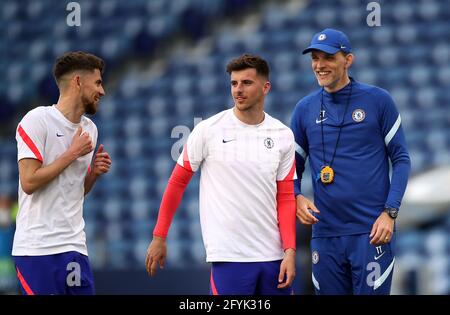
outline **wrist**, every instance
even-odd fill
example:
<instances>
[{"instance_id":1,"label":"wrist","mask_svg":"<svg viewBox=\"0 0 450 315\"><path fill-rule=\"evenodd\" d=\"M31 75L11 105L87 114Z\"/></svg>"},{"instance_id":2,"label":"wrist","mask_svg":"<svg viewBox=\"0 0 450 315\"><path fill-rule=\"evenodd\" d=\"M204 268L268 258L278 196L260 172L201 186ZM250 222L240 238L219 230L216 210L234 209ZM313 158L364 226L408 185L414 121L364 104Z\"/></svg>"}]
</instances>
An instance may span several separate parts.
<instances>
[{"instance_id":1,"label":"wrist","mask_svg":"<svg viewBox=\"0 0 450 315\"><path fill-rule=\"evenodd\" d=\"M294 255L296 254L296 250L293 248L288 248L284 250L286 256L287 255Z\"/></svg>"},{"instance_id":2,"label":"wrist","mask_svg":"<svg viewBox=\"0 0 450 315\"><path fill-rule=\"evenodd\" d=\"M398 216L398 214L399 210L396 208L385 206L384 210L383 210L391 219L395 220Z\"/></svg>"},{"instance_id":3,"label":"wrist","mask_svg":"<svg viewBox=\"0 0 450 315\"><path fill-rule=\"evenodd\" d=\"M153 241L161 242L165 242L166 240L166 238L164 237L153 234Z\"/></svg>"},{"instance_id":4,"label":"wrist","mask_svg":"<svg viewBox=\"0 0 450 315\"><path fill-rule=\"evenodd\" d=\"M78 152L71 147L69 147L69 148L65 153L72 161L76 160L80 155L79 152Z\"/></svg>"},{"instance_id":5,"label":"wrist","mask_svg":"<svg viewBox=\"0 0 450 315\"><path fill-rule=\"evenodd\" d=\"M70 164L78 158L78 157L77 153L72 149L70 148L62 154L61 157L62 158L64 159Z\"/></svg>"}]
</instances>

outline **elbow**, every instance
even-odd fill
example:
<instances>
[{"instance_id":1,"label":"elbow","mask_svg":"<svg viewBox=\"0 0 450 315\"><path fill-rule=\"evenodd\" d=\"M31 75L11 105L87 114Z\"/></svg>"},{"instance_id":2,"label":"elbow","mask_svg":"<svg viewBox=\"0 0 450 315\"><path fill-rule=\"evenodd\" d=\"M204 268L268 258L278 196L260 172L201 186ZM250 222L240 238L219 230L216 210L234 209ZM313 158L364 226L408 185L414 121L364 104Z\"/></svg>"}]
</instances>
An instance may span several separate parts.
<instances>
[{"instance_id":1,"label":"elbow","mask_svg":"<svg viewBox=\"0 0 450 315\"><path fill-rule=\"evenodd\" d=\"M410 173L412 165L411 167L411 160L409 156L407 156L404 160L405 168L406 166L408 174Z\"/></svg>"},{"instance_id":2,"label":"elbow","mask_svg":"<svg viewBox=\"0 0 450 315\"><path fill-rule=\"evenodd\" d=\"M28 195L29 195L33 194L36 190L36 188L30 183L26 181L21 181L21 187L24 192Z\"/></svg>"}]
</instances>

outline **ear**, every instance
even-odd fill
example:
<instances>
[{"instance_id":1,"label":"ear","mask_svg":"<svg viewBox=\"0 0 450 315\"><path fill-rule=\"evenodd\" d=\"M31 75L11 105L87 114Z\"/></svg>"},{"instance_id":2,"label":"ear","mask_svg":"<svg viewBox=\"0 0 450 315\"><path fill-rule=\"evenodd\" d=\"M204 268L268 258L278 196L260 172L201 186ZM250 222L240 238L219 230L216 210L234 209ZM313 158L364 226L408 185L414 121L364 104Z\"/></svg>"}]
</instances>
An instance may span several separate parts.
<instances>
[{"instance_id":1,"label":"ear","mask_svg":"<svg viewBox=\"0 0 450 315\"><path fill-rule=\"evenodd\" d=\"M75 77L74 77L76 85L79 87L81 86L81 79L80 75L75 75Z\"/></svg>"},{"instance_id":2,"label":"ear","mask_svg":"<svg viewBox=\"0 0 450 315\"><path fill-rule=\"evenodd\" d=\"M263 91L266 96L269 92L271 87L271 83L268 81L267 80L263 87Z\"/></svg>"},{"instance_id":3,"label":"ear","mask_svg":"<svg viewBox=\"0 0 450 315\"><path fill-rule=\"evenodd\" d=\"M349 54L345 56L346 60L345 65L345 69L348 70L351 66L353 62L354 58L354 55L350 53Z\"/></svg>"},{"instance_id":4,"label":"ear","mask_svg":"<svg viewBox=\"0 0 450 315\"><path fill-rule=\"evenodd\" d=\"M76 74L73 74L69 81L72 88L80 89L81 85L81 79L80 75Z\"/></svg>"}]
</instances>

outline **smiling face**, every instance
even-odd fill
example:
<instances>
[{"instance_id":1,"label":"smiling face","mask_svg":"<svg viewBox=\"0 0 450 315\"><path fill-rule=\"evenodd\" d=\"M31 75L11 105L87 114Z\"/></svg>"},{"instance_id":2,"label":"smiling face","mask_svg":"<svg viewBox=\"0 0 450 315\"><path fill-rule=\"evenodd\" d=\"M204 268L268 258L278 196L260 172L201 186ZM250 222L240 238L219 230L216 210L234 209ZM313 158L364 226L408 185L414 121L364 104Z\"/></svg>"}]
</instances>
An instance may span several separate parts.
<instances>
[{"instance_id":1,"label":"smiling face","mask_svg":"<svg viewBox=\"0 0 450 315\"><path fill-rule=\"evenodd\" d=\"M91 115L96 113L98 105L100 98L104 96L105 92L102 83L102 78L99 69L95 69L94 71L87 71L80 75L81 99L82 104L86 113Z\"/></svg>"},{"instance_id":2,"label":"smiling face","mask_svg":"<svg viewBox=\"0 0 450 315\"><path fill-rule=\"evenodd\" d=\"M247 68L247 69L231 72L231 94L234 100L236 109L240 111L246 111L257 108L261 108L262 110L265 94L266 96L270 89L270 83L262 75L258 75L256 69L252 68Z\"/></svg>"},{"instance_id":3,"label":"smiling face","mask_svg":"<svg viewBox=\"0 0 450 315\"><path fill-rule=\"evenodd\" d=\"M317 50L313 50L311 53L312 63L312 68L320 86L324 87L326 91L331 93L337 91L343 87L349 82L348 69L351 65L353 61L353 54L344 55L341 51L333 55Z\"/></svg>"}]
</instances>

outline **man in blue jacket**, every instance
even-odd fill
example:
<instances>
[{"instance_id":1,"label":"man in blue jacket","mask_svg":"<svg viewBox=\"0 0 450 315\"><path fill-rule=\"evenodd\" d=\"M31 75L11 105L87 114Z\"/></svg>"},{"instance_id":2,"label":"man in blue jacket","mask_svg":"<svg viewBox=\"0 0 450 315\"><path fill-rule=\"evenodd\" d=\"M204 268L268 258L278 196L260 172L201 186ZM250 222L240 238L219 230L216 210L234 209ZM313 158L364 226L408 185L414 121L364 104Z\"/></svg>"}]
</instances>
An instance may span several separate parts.
<instances>
[{"instance_id":1,"label":"man in blue jacket","mask_svg":"<svg viewBox=\"0 0 450 315\"><path fill-rule=\"evenodd\" d=\"M395 222L406 186L410 170L410 160L401 123L401 117L389 93L381 88L361 83L349 76L348 71L353 61L350 43L345 33L332 29L326 29L314 35L309 47L304 50L302 54L311 53L312 69L321 88L300 100L294 110L291 123L296 143L296 164L298 179L295 183L295 191L297 206L297 216L302 224L313 225L311 245L312 257L312 280L317 294L389 294L395 258ZM309 157L314 193L314 203L304 197L301 191L301 180L307 157ZM392 178L389 177L389 158L392 165Z\"/></svg>"}]
</instances>

